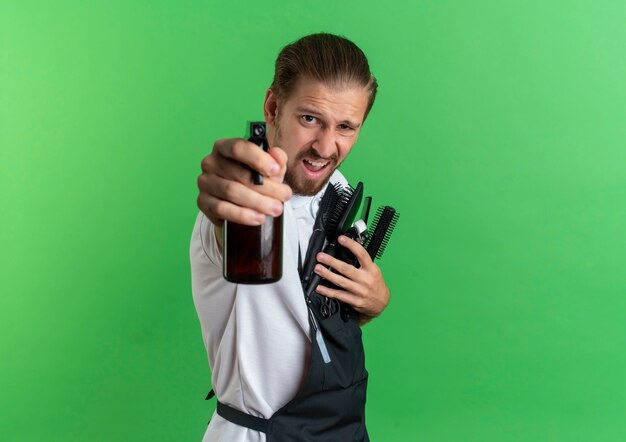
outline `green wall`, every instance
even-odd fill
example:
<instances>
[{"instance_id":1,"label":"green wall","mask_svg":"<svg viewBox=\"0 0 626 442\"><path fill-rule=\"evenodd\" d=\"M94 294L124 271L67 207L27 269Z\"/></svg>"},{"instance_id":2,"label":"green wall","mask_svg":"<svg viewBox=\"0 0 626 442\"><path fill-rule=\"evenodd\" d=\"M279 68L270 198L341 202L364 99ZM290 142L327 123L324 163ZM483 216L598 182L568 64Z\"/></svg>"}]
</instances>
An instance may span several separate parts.
<instances>
[{"instance_id":1,"label":"green wall","mask_svg":"<svg viewBox=\"0 0 626 442\"><path fill-rule=\"evenodd\" d=\"M195 215L196 178L200 161L218 137L243 136L245 120L262 117L262 101L280 47L304 34L322 30L346 35L363 47L380 82L379 98L343 171L352 181L363 180L376 205L391 204L402 214L381 265L392 290L392 302L382 317L364 328L370 378L368 421L373 441L621 441L626 439L626 123L626 4L621 0L438 1L246 2L203 1L101 2L24 0L0 2L0 439L4 441L199 441L215 403L202 401L211 379L190 292L188 242Z\"/></svg>"}]
</instances>

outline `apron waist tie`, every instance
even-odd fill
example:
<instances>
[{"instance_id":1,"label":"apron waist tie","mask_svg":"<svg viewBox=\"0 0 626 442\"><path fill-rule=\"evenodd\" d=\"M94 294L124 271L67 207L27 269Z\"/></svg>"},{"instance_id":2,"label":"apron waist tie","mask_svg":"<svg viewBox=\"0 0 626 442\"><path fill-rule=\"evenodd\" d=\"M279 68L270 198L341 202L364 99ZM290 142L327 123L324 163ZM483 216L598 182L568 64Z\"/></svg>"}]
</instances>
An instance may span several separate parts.
<instances>
[{"instance_id":1,"label":"apron waist tie","mask_svg":"<svg viewBox=\"0 0 626 442\"><path fill-rule=\"evenodd\" d=\"M218 401L216 409L218 415L232 423L265 433L268 431L269 421L266 419L250 415Z\"/></svg>"}]
</instances>

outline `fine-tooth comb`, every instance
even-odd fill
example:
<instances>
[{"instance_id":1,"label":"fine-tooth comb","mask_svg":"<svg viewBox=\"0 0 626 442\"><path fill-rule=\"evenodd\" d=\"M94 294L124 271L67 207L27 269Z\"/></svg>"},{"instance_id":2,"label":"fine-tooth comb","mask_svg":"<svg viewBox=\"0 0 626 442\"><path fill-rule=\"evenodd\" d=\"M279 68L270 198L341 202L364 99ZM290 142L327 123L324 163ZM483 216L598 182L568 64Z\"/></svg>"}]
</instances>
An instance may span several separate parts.
<instances>
[{"instance_id":1,"label":"fine-tooth comb","mask_svg":"<svg viewBox=\"0 0 626 442\"><path fill-rule=\"evenodd\" d=\"M367 241L366 246L367 251L372 259L376 258L380 259L382 256L399 217L399 213L397 213L393 207L387 206L378 208L374 218L372 233Z\"/></svg>"}]
</instances>

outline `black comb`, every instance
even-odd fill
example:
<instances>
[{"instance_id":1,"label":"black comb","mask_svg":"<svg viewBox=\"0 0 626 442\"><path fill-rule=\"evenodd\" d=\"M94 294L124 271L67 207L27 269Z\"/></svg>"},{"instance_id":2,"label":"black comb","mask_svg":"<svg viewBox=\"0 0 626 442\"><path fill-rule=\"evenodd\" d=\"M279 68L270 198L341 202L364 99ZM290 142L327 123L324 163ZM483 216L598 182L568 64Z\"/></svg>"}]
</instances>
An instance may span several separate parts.
<instances>
[{"instance_id":1,"label":"black comb","mask_svg":"<svg viewBox=\"0 0 626 442\"><path fill-rule=\"evenodd\" d=\"M363 183L359 182L355 188L349 187L344 189L341 195L340 200L341 206L334 210L332 215L329 219L327 227L327 239L330 241L336 241L337 237L350 228L355 219L358 210L361 204L363 196Z\"/></svg>"},{"instance_id":2,"label":"black comb","mask_svg":"<svg viewBox=\"0 0 626 442\"><path fill-rule=\"evenodd\" d=\"M313 232L308 244L306 256L304 262L305 266L301 275L301 282L305 287L309 279L316 261L314 257L317 253L321 251L325 241L327 229L326 228L329 219L337 207L341 211L341 207L338 203L342 190L340 183L333 184L329 183L321 200L316 218L314 223Z\"/></svg>"},{"instance_id":3,"label":"black comb","mask_svg":"<svg viewBox=\"0 0 626 442\"><path fill-rule=\"evenodd\" d=\"M380 259L382 256L399 217L399 213L397 213L393 207L388 206L384 206L384 208L379 207L374 217L372 233L366 244L367 251L372 259L376 258Z\"/></svg>"},{"instance_id":4,"label":"black comb","mask_svg":"<svg viewBox=\"0 0 626 442\"><path fill-rule=\"evenodd\" d=\"M328 230L327 226L336 208L340 209L343 205L347 203L347 198L342 196L343 192L342 186L338 183L333 184L329 183L325 193L320 202L319 210L321 213L319 224L317 218L315 222L314 230L320 229L325 232ZM346 202L339 202L345 200Z\"/></svg>"},{"instance_id":5,"label":"black comb","mask_svg":"<svg viewBox=\"0 0 626 442\"><path fill-rule=\"evenodd\" d=\"M348 185L347 187L341 189L338 194L335 206L333 206L327 218L325 229L326 235L326 239L329 241L334 241L341 232L339 224L343 217L349 203L354 192L354 188Z\"/></svg>"},{"instance_id":6,"label":"black comb","mask_svg":"<svg viewBox=\"0 0 626 442\"><path fill-rule=\"evenodd\" d=\"M337 204L327 222L326 231L326 235L328 242L323 251L330 256L335 257L339 248L337 242L337 237L350 227L353 222L362 200L363 194L363 183L359 182L355 188L350 187L344 188L339 197ZM309 298L322 279L318 274L312 274L309 281L308 285L306 285L306 297ZM314 263L317 263L315 257L312 256Z\"/></svg>"}]
</instances>

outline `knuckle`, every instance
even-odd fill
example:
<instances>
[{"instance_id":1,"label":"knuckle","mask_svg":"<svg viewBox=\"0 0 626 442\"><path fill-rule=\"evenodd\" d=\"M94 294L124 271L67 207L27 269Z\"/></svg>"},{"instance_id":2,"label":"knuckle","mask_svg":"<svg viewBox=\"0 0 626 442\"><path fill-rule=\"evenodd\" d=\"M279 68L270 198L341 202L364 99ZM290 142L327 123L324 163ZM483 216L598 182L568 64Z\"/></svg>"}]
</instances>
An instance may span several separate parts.
<instances>
[{"instance_id":1,"label":"knuckle","mask_svg":"<svg viewBox=\"0 0 626 442\"><path fill-rule=\"evenodd\" d=\"M335 258L331 257L328 262L328 263L331 267L336 273L337 274L342 274L342 265L341 261Z\"/></svg>"},{"instance_id":2,"label":"knuckle","mask_svg":"<svg viewBox=\"0 0 626 442\"><path fill-rule=\"evenodd\" d=\"M227 199L232 201L237 195L237 187L235 182L230 181L226 181L223 186L222 191L223 196Z\"/></svg>"},{"instance_id":3,"label":"knuckle","mask_svg":"<svg viewBox=\"0 0 626 442\"><path fill-rule=\"evenodd\" d=\"M347 266L343 261L339 260L338 260L336 264L336 270L343 274L345 274L346 270L347 270Z\"/></svg>"},{"instance_id":4,"label":"knuckle","mask_svg":"<svg viewBox=\"0 0 626 442\"><path fill-rule=\"evenodd\" d=\"M216 140L213 145L212 153L215 154L219 155L223 155L224 153L228 148L230 143L228 138L222 138L217 140Z\"/></svg>"},{"instance_id":5,"label":"knuckle","mask_svg":"<svg viewBox=\"0 0 626 442\"><path fill-rule=\"evenodd\" d=\"M364 279L365 284L370 287L374 285L377 278L375 274L371 273L366 273Z\"/></svg>"},{"instance_id":6,"label":"knuckle","mask_svg":"<svg viewBox=\"0 0 626 442\"><path fill-rule=\"evenodd\" d=\"M200 164L201 170L205 171L209 170L210 166L210 160L211 156L209 155L210 156L206 156L201 160Z\"/></svg>"},{"instance_id":7,"label":"knuckle","mask_svg":"<svg viewBox=\"0 0 626 442\"><path fill-rule=\"evenodd\" d=\"M262 201L262 206L264 213L273 214L274 214L277 208L275 205L275 201L269 198L264 198L260 199L260 204Z\"/></svg>"},{"instance_id":8,"label":"knuckle","mask_svg":"<svg viewBox=\"0 0 626 442\"><path fill-rule=\"evenodd\" d=\"M245 185L252 182L252 171L248 168L241 167L235 179L239 182Z\"/></svg>"},{"instance_id":9,"label":"knuckle","mask_svg":"<svg viewBox=\"0 0 626 442\"><path fill-rule=\"evenodd\" d=\"M219 157L215 154L213 153L209 155L202 159L200 166L201 166L202 173L205 174L214 173L218 168L216 164L219 159Z\"/></svg>"},{"instance_id":10,"label":"knuckle","mask_svg":"<svg viewBox=\"0 0 626 442\"><path fill-rule=\"evenodd\" d=\"M242 139L237 139L232 143L231 147L231 151L234 158L243 158L245 155L246 148L245 141Z\"/></svg>"},{"instance_id":11,"label":"knuckle","mask_svg":"<svg viewBox=\"0 0 626 442\"><path fill-rule=\"evenodd\" d=\"M204 174L200 174L197 179L197 185L198 189L202 190L206 185L207 178L206 177Z\"/></svg>"},{"instance_id":12,"label":"knuckle","mask_svg":"<svg viewBox=\"0 0 626 442\"><path fill-rule=\"evenodd\" d=\"M227 209L228 203L222 200L214 200L208 204L212 212L213 213L217 215L221 218L225 218L225 216Z\"/></svg>"}]
</instances>

